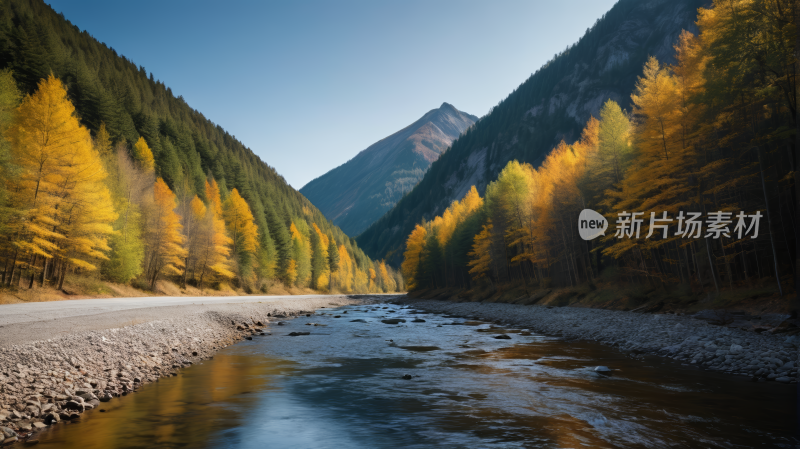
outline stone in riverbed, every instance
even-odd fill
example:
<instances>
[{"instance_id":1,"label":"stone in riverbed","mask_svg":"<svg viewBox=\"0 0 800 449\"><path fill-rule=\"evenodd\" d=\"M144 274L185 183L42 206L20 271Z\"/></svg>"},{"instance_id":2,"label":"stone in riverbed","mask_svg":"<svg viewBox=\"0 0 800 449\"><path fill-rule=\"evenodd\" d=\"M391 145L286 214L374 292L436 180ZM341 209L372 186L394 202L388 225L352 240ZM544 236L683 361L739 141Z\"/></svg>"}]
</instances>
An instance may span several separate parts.
<instances>
[{"instance_id":1,"label":"stone in riverbed","mask_svg":"<svg viewBox=\"0 0 800 449\"><path fill-rule=\"evenodd\" d=\"M73 410L82 412L86 409L85 408L84 404L75 400L70 400L65 404L64 408L68 410Z\"/></svg>"},{"instance_id":2,"label":"stone in riverbed","mask_svg":"<svg viewBox=\"0 0 800 449\"><path fill-rule=\"evenodd\" d=\"M366 323L367 321L363 319L355 319L350 321L351 322L357 322Z\"/></svg>"},{"instance_id":3,"label":"stone in riverbed","mask_svg":"<svg viewBox=\"0 0 800 449\"><path fill-rule=\"evenodd\" d=\"M41 422L35 422L31 425L36 429L42 429L47 427L47 425Z\"/></svg>"},{"instance_id":4,"label":"stone in riverbed","mask_svg":"<svg viewBox=\"0 0 800 449\"><path fill-rule=\"evenodd\" d=\"M792 379L788 377L780 377L773 379L777 382L785 383L789 383Z\"/></svg>"},{"instance_id":5,"label":"stone in riverbed","mask_svg":"<svg viewBox=\"0 0 800 449\"><path fill-rule=\"evenodd\" d=\"M6 438L10 438L18 436L16 432L10 428L8 427L0 426L0 434Z\"/></svg>"},{"instance_id":6,"label":"stone in riverbed","mask_svg":"<svg viewBox=\"0 0 800 449\"><path fill-rule=\"evenodd\" d=\"M394 325L396 324L405 323L406 321L405 319L401 319L398 318L394 319L385 319L380 321L386 324L390 324Z\"/></svg>"},{"instance_id":7,"label":"stone in riverbed","mask_svg":"<svg viewBox=\"0 0 800 449\"><path fill-rule=\"evenodd\" d=\"M402 376L402 379L407 380L411 380L412 378L412 376L408 374L406 374Z\"/></svg>"},{"instance_id":8,"label":"stone in riverbed","mask_svg":"<svg viewBox=\"0 0 800 449\"><path fill-rule=\"evenodd\" d=\"M60 415L55 412L49 412L44 418L44 422L49 425L50 424L56 423L60 422Z\"/></svg>"},{"instance_id":9,"label":"stone in riverbed","mask_svg":"<svg viewBox=\"0 0 800 449\"><path fill-rule=\"evenodd\" d=\"M602 373L610 373L614 370L612 370L606 366L597 366L594 370L595 372Z\"/></svg>"},{"instance_id":10,"label":"stone in riverbed","mask_svg":"<svg viewBox=\"0 0 800 449\"><path fill-rule=\"evenodd\" d=\"M287 335L289 336L297 336L310 335L310 332L292 332Z\"/></svg>"},{"instance_id":11,"label":"stone in riverbed","mask_svg":"<svg viewBox=\"0 0 800 449\"><path fill-rule=\"evenodd\" d=\"M412 321L412 322L417 323L422 323L426 322L426 320L418 318L417 318L413 320Z\"/></svg>"},{"instance_id":12,"label":"stone in riverbed","mask_svg":"<svg viewBox=\"0 0 800 449\"><path fill-rule=\"evenodd\" d=\"M511 339L511 337L509 335L505 334L500 334L502 335L495 336L494 339Z\"/></svg>"}]
</instances>

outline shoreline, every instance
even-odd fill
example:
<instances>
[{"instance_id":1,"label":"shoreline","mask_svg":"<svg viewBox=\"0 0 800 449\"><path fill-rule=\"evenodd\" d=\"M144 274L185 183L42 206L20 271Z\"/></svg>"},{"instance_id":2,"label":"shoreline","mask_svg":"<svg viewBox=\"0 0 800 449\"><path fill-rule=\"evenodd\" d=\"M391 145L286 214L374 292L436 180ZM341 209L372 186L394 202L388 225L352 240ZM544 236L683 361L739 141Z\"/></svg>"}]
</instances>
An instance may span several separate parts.
<instances>
[{"instance_id":1,"label":"shoreline","mask_svg":"<svg viewBox=\"0 0 800 449\"><path fill-rule=\"evenodd\" d=\"M315 296L240 302L145 307L56 318L28 317L27 321L18 320L0 327L0 338L5 334L0 351L0 446L32 439L38 431L65 420L79 420L83 411L101 407L102 402L137 391L142 386L166 376L176 376L180 369L210 358L219 350L245 339L266 334L282 320L313 313L320 308L396 300L395 295L320 295ZM23 337L16 336L14 345L9 336L29 327L35 328ZM83 328L77 324L87 323Z\"/></svg>"},{"instance_id":2,"label":"shoreline","mask_svg":"<svg viewBox=\"0 0 800 449\"><path fill-rule=\"evenodd\" d=\"M672 359L686 365L708 370L746 376L752 381L775 381L788 384L798 384L798 348L800 344L800 335L786 336L749 332L740 329L712 325L704 321L686 316L642 314L612 310L569 307L530 306L502 303L453 302L406 297L395 300L397 304L408 305L425 311L495 322L503 325L529 329L537 333L573 340L593 341L616 348L633 356L649 354Z\"/></svg>"}]
</instances>

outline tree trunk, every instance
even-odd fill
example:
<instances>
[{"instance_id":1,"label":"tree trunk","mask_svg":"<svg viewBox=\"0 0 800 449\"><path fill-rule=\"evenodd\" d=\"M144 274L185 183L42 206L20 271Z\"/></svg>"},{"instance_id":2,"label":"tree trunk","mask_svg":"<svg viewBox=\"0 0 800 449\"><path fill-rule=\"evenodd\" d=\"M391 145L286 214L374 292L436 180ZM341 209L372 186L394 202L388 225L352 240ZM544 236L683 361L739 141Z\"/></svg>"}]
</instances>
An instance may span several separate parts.
<instances>
[{"instance_id":1,"label":"tree trunk","mask_svg":"<svg viewBox=\"0 0 800 449\"><path fill-rule=\"evenodd\" d=\"M761 153L761 149L758 145L755 149L756 149L758 155L760 172L764 197L765 201L767 215L768 227L773 256L776 280L778 285L779 294L782 298L783 295L783 291L779 273L778 261L777 258L771 221L771 217L769 204L765 181L763 161Z\"/></svg>"}]
</instances>

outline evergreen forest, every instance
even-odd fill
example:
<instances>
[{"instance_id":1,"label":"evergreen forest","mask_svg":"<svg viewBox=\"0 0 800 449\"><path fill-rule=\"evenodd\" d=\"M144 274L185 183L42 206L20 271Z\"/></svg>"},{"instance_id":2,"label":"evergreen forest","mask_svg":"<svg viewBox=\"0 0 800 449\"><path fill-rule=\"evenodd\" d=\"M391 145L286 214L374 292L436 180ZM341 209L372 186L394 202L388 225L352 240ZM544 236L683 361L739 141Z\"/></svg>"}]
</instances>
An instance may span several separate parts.
<instances>
[{"instance_id":1,"label":"evergreen forest","mask_svg":"<svg viewBox=\"0 0 800 449\"><path fill-rule=\"evenodd\" d=\"M320 211L242 143L187 104L152 74L69 22L40 0L5 0L0 3L0 233L0 283L6 288L62 287L69 276L94 276L104 280L153 290L160 279L203 289L232 287L248 293L267 292L274 285L330 291L367 293L404 290L404 282L399 272L366 256L356 243L322 215Z\"/></svg>"}]
</instances>

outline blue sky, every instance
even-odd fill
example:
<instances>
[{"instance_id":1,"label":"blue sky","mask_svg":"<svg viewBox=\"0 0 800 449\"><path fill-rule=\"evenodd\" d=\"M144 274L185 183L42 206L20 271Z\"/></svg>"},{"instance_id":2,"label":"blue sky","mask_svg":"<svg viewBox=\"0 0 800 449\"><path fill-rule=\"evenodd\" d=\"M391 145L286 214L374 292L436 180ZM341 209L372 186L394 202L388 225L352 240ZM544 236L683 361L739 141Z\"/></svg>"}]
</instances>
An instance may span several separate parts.
<instances>
[{"instance_id":1,"label":"blue sky","mask_svg":"<svg viewBox=\"0 0 800 449\"><path fill-rule=\"evenodd\" d=\"M574 42L617 0L501 1L438 0L418 1L296 1L290 2L141 0L136 2L51 0L50 5L69 20L155 75L193 107L242 141L298 189L311 180L346 162L366 147L404 127L445 101L470 114L482 116L555 54Z\"/></svg>"}]
</instances>

